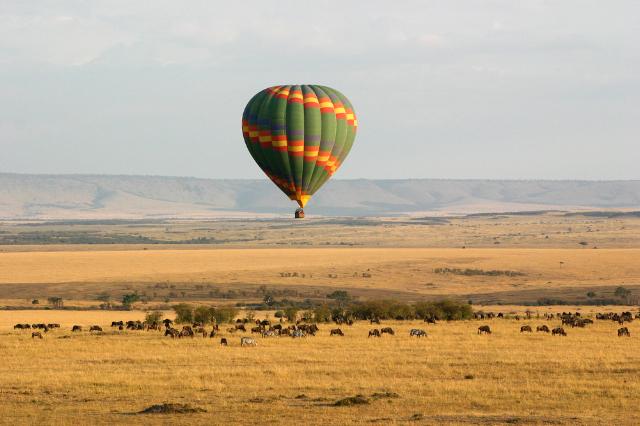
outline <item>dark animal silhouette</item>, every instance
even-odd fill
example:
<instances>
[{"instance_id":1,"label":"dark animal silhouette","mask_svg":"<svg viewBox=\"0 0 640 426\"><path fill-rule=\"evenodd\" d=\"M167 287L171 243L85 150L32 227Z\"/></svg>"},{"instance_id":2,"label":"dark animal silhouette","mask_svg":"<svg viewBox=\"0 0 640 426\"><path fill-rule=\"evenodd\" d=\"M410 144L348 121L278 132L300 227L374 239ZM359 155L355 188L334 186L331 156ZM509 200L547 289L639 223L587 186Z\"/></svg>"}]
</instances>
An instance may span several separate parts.
<instances>
[{"instance_id":1,"label":"dark animal silhouette","mask_svg":"<svg viewBox=\"0 0 640 426\"><path fill-rule=\"evenodd\" d=\"M479 327L478 328L478 334L491 334L491 330L489 326L488 325L484 325Z\"/></svg>"}]
</instances>

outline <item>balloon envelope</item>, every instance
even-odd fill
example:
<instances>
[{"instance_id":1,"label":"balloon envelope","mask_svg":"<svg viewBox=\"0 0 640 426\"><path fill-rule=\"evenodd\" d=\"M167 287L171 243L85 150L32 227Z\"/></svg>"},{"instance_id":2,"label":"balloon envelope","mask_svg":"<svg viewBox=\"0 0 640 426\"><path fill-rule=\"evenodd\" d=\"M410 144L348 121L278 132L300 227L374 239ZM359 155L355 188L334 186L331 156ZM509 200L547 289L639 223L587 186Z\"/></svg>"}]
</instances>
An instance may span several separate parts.
<instances>
[{"instance_id":1,"label":"balloon envelope","mask_svg":"<svg viewBox=\"0 0 640 426\"><path fill-rule=\"evenodd\" d=\"M318 85L284 85L270 87L259 92L250 100L245 108L242 119L242 129L245 143L254 160L270 179L291 199L297 201L302 208L315 192L332 176L341 165L351 149L356 135L357 121L352 105L346 97L335 89Z\"/></svg>"}]
</instances>

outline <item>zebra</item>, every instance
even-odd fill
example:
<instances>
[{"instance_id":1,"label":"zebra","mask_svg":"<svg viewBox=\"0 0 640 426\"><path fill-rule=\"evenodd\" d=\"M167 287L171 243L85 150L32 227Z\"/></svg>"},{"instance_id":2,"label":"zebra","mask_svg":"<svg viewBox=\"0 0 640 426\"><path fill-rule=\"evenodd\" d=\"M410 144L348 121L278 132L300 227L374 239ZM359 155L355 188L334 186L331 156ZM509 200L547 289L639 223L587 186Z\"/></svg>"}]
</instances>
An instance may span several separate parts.
<instances>
[{"instance_id":1,"label":"zebra","mask_svg":"<svg viewBox=\"0 0 640 426\"><path fill-rule=\"evenodd\" d=\"M425 331L421 329L411 329L410 332L410 337L414 336L419 337L426 337L427 335L426 331Z\"/></svg>"},{"instance_id":2,"label":"zebra","mask_svg":"<svg viewBox=\"0 0 640 426\"><path fill-rule=\"evenodd\" d=\"M302 330L298 329L299 330L294 330L291 335L292 338L296 338L296 337L300 338L302 337L306 337L306 333Z\"/></svg>"},{"instance_id":3,"label":"zebra","mask_svg":"<svg viewBox=\"0 0 640 426\"><path fill-rule=\"evenodd\" d=\"M241 346L257 346L257 343L255 339L254 338L246 337L241 337L240 342L241 340Z\"/></svg>"}]
</instances>

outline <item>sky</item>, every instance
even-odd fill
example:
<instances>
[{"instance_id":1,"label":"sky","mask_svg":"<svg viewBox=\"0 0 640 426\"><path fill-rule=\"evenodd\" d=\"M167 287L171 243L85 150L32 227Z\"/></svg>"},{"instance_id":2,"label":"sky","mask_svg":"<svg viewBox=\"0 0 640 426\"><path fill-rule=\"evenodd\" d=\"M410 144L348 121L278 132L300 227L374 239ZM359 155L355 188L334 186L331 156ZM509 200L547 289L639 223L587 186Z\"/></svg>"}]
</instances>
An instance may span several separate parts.
<instances>
[{"instance_id":1,"label":"sky","mask_svg":"<svg viewBox=\"0 0 640 426\"><path fill-rule=\"evenodd\" d=\"M239 120L246 102L259 90L277 84L324 84L340 90L352 101L358 117L359 131L353 149L335 178L640 179L640 2L636 0L593 0L291 1L203 1L59 0L45 1L1 0L0 5L0 172L27 173L77 173L189 176L208 178L255 178L263 176L244 147Z\"/></svg>"}]
</instances>

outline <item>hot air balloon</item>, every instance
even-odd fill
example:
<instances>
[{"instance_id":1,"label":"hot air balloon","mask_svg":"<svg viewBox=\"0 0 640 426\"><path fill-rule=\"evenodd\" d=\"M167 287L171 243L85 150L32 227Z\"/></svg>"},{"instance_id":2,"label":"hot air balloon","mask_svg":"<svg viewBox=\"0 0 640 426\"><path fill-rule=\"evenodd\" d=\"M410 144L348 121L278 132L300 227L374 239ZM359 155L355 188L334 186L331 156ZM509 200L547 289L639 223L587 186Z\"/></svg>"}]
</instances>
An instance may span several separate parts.
<instances>
[{"instance_id":1,"label":"hot air balloon","mask_svg":"<svg viewBox=\"0 0 640 426\"><path fill-rule=\"evenodd\" d=\"M259 92L246 105L242 119L242 129L245 143L252 157L265 174L292 200L296 201L300 207L296 211L296 218L304 216L303 208L320 187L337 171L350 151L356 135L357 121L352 105L344 95L336 90L325 86L315 85L283 85L270 87Z\"/></svg>"}]
</instances>

